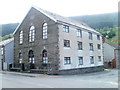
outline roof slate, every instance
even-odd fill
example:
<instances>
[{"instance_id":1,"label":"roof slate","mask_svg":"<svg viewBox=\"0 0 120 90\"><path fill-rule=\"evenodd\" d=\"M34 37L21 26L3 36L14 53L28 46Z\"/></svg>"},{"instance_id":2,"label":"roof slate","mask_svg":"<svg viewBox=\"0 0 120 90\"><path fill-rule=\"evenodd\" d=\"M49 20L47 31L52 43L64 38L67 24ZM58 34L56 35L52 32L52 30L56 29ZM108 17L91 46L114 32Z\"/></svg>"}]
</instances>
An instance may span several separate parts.
<instances>
[{"instance_id":1,"label":"roof slate","mask_svg":"<svg viewBox=\"0 0 120 90\"><path fill-rule=\"evenodd\" d=\"M8 39L0 42L0 46L5 45L9 43L15 39L13 38L9 39Z\"/></svg>"},{"instance_id":2,"label":"roof slate","mask_svg":"<svg viewBox=\"0 0 120 90\"><path fill-rule=\"evenodd\" d=\"M71 19L63 16L61 16L57 14L50 12L46 10L44 10L35 6L31 7L34 8L41 12L47 16L52 19L56 22L60 22L58 21L70 24L78 27L83 28L87 30L89 30L93 32L101 34L95 30L94 29L90 27L86 24L82 22Z\"/></svg>"},{"instance_id":3,"label":"roof slate","mask_svg":"<svg viewBox=\"0 0 120 90\"><path fill-rule=\"evenodd\" d=\"M32 6L31 8L33 8L39 11L54 21L60 23L66 23L77 27L82 28L91 32L97 33L97 34L101 35L101 34L92 28L90 27L86 24L82 22L76 21L72 19L62 16L59 15L48 11L46 10L44 10L36 6ZM15 34L17 30L20 26L21 25L20 23L16 29L13 34ZM30 10L31 10L31 9L30 8ZM24 20L24 19L23 18L23 20Z\"/></svg>"}]
</instances>

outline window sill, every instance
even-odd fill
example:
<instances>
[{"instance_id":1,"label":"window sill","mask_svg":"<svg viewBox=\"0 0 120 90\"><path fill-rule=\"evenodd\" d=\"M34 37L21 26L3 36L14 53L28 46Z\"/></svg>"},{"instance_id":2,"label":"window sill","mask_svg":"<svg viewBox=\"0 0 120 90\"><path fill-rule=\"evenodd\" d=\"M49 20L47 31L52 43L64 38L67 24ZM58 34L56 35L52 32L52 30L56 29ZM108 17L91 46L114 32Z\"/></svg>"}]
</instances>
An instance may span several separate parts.
<instances>
[{"instance_id":1,"label":"window sill","mask_svg":"<svg viewBox=\"0 0 120 90\"><path fill-rule=\"evenodd\" d=\"M82 51L84 49L78 49L78 51Z\"/></svg>"},{"instance_id":2,"label":"window sill","mask_svg":"<svg viewBox=\"0 0 120 90\"><path fill-rule=\"evenodd\" d=\"M30 43L34 43L36 41L30 41L32 42L28 42Z\"/></svg>"},{"instance_id":3,"label":"window sill","mask_svg":"<svg viewBox=\"0 0 120 90\"><path fill-rule=\"evenodd\" d=\"M90 50L90 52L93 52L95 50Z\"/></svg>"},{"instance_id":4,"label":"window sill","mask_svg":"<svg viewBox=\"0 0 120 90\"><path fill-rule=\"evenodd\" d=\"M69 64L63 64L66 65L71 65L71 63Z\"/></svg>"},{"instance_id":5,"label":"window sill","mask_svg":"<svg viewBox=\"0 0 120 90\"><path fill-rule=\"evenodd\" d=\"M98 64L102 64L102 61L98 61Z\"/></svg>"},{"instance_id":6,"label":"window sill","mask_svg":"<svg viewBox=\"0 0 120 90\"><path fill-rule=\"evenodd\" d=\"M83 38L81 36L77 36L77 38Z\"/></svg>"},{"instance_id":7,"label":"window sill","mask_svg":"<svg viewBox=\"0 0 120 90\"><path fill-rule=\"evenodd\" d=\"M64 49L72 49L69 47L64 47Z\"/></svg>"},{"instance_id":8,"label":"window sill","mask_svg":"<svg viewBox=\"0 0 120 90\"><path fill-rule=\"evenodd\" d=\"M95 66L95 64L91 64L91 66Z\"/></svg>"},{"instance_id":9,"label":"window sill","mask_svg":"<svg viewBox=\"0 0 120 90\"><path fill-rule=\"evenodd\" d=\"M49 38L42 38L43 40L47 40Z\"/></svg>"}]
</instances>

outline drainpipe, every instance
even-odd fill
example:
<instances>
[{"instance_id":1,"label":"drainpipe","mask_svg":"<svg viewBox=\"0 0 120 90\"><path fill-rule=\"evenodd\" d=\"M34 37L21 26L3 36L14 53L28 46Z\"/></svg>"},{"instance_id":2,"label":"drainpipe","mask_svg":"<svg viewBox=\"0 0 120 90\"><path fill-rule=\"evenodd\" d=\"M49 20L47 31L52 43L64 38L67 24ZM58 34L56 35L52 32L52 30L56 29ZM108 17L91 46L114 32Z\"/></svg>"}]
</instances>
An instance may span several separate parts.
<instances>
[{"instance_id":1,"label":"drainpipe","mask_svg":"<svg viewBox=\"0 0 120 90\"><path fill-rule=\"evenodd\" d=\"M116 61L116 49L114 49L114 58Z\"/></svg>"},{"instance_id":2,"label":"drainpipe","mask_svg":"<svg viewBox=\"0 0 120 90\"><path fill-rule=\"evenodd\" d=\"M117 64L116 55L116 49L114 49L114 54L115 64L116 66L115 66L117 69Z\"/></svg>"}]
</instances>

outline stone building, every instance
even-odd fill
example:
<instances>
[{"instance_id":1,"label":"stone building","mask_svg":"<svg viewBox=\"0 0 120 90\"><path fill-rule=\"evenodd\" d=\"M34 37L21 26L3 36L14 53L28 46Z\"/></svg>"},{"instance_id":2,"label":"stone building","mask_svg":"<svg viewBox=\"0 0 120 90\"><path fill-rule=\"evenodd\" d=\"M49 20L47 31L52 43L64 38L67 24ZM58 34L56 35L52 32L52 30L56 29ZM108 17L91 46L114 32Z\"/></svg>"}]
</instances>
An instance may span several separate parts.
<instances>
[{"instance_id":1,"label":"stone building","mask_svg":"<svg viewBox=\"0 0 120 90\"><path fill-rule=\"evenodd\" d=\"M75 74L89 72L98 71L103 70L103 64L102 43L102 39L101 34L90 27L87 24L80 22L75 21L47 11L34 6L35 7L31 7L31 8L21 23L17 28L14 33L14 58L15 68L19 68L24 71L38 72L42 73L53 74Z\"/></svg>"}]
</instances>

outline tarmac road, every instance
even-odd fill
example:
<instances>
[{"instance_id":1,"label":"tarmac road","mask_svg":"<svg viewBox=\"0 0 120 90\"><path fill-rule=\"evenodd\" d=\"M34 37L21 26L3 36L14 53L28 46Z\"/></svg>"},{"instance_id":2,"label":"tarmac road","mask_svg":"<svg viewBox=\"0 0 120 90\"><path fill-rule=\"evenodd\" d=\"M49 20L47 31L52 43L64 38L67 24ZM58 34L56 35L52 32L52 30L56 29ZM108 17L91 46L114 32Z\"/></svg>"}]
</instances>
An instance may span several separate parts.
<instances>
[{"instance_id":1,"label":"tarmac road","mask_svg":"<svg viewBox=\"0 0 120 90\"><path fill-rule=\"evenodd\" d=\"M114 70L107 70L100 72L90 73L86 74L74 75L61 75L57 76L53 75L40 75L38 74L34 76L36 77L32 76L34 77L29 76L29 74L25 76L26 75L19 75L16 73L12 74L8 73L0 73L0 82L2 79L2 87L0 88L118 88L118 70L116 69L112 69ZM1 81L0 83L1 85Z\"/></svg>"}]
</instances>

